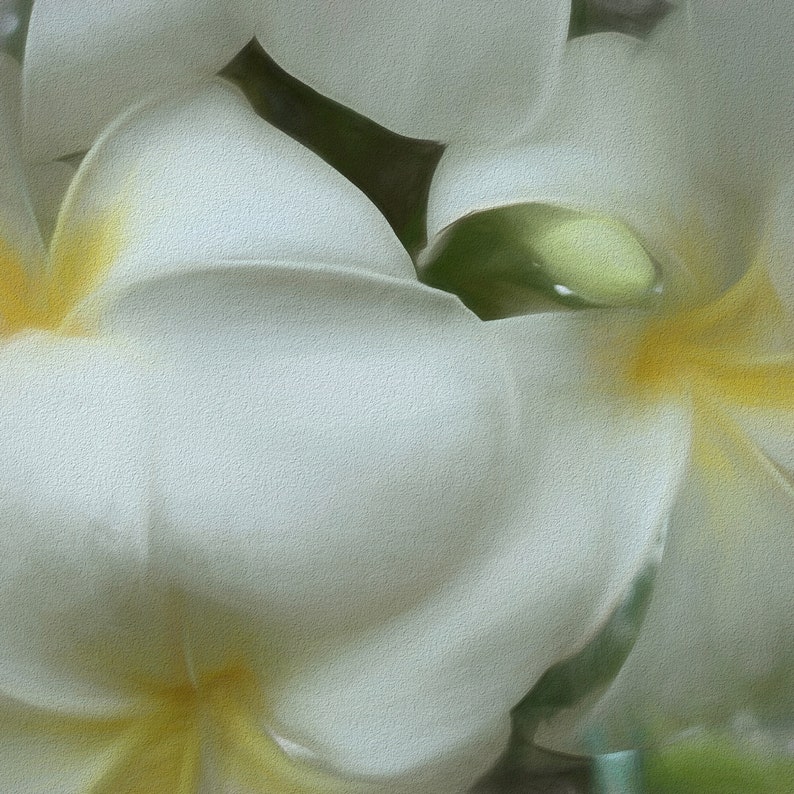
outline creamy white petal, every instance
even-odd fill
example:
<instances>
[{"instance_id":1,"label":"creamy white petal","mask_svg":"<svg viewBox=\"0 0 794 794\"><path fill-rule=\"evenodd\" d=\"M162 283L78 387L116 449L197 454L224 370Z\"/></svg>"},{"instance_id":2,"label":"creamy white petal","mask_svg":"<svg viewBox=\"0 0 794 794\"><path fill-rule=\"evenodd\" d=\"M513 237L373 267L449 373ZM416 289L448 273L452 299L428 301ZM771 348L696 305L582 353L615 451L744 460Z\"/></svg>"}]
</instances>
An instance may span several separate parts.
<instances>
[{"instance_id":1,"label":"creamy white petal","mask_svg":"<svg viewBox=\"0 0 794 794\"><path fill-rule=\"evenodd\" d=\"M165 3L149 0L36 0L29 25L24 62L25 132L31 152L39 159L48 159L87 149L104 126L116 115L146 95L168 89L178 94L198 79L211 76L224 66L254 34L250 24L239 14L235 2L219 4L213 0L179 0Z\"/></svg>"},{"instance_id":2,"label":"creamy white petal","mask_svg":"<svg viewBox=\"0 0 794 794\"><path fill-rule=\"evenodd\" d=\"M16 794L74 794L90 790L90 785L102 768L103 757L108 754L109 744L105 737L92 737L89 733L70 736L59 735L57 729L48 731L46 722L40 723L26 715L20 724L11 715L5 703L1 704L3 719L0 725L0 785L6 791Z\"/></svg>"},{"instance_id":3,"label":"creamy white petal","mask_svg":"<svg viewBox=\"0 0 794 794\"><path fill-rule=\"evenodd\" d=\"M158 445L158 564L182 590L240 615L251 626L253 655L285 736L313 749L322 761L343 772L401 776L415 740L370 757L371 746L354 741L321 703L313 703L310 736L285 699L296 694L293 682L312 681L320 654L417 608L470 563L472 555L489 554L494 526L508 516L514 496L505 495L504 476L513 463L518 411L512 377L484 325L451 296L416 284L332 269L259 268L177 278L127 293L108 316L108 329L156 359L174 362L173 381L163 396L163 418ZM381 705L370 703L360 722L378 735ZM201 665L207 638L199 635L191 654ZM444 699L423 707L443 723ZM375 679L361 681L362 699L370 698ZM326 746L324 734L340 731L335 745ZM421 729L427 711L407 728ZM373 675L379 662L377 649L372 652ZM420 763L435 755L428 744ZM335 699L335 692L323 690L321 698ZM501 748L490 740L490 758ZM504 739L503 721L496 738Z\"/></svg>"},{"instance_id":4,"label":"creamy white petal","mask_svg":"<svg viewBox=\"0 0 794 794\"><path fill-rule=\"evenodd\" d=\"M425 775L429 768L443 769L454 790L462 790L466 772L492 764L509 728L508 710L526 693L550 664L575 652L591 637L651 555L655 554L683 466L688 439L686 414L671 406L625 416L617 403L596 404L589 396L582 355L588 352L589 320L582 316L552 315L517 319L489 326L505 343L519 386L521 421L515 458L500 472L507 513L493 514L478 530L490 540L486 547L471 547L467 564L418 607L346 644L329 645L308 672L302 670L279 694L277 715L343 767L408 777ZM466 752L467 764L461 767L460 752Z\"/></svg>"},{"instance_id":5,"label":"creamy white petal","mask_svg":"<svg viewBox=\"0 0 794 794\"><path fill-rule=\"evenodd\" d=\"M620 673L592 712L566 715L543 732L540 740L566 747L587 745L596 736L613 748L631 746L644 738L664 736L695 725L724 724L735 714L747 710L759 715L790 717L792 707L791 672L794 667L794 588L792 584L794 500L792 473L770 458L752 436L763 428L788 439L787 464L791 463L792 422L770 414L734 418L726 413L710 416L697 431L692 467L672 517L664 558L640 637Z\"/></svg>"},{"instance_id":6,"label":"creamy white petal","mask_svg":"<svg viewBox=\"0 0 794 794\"><path fill-rule=\"evenodd\" d=\"M62 339L35 333L13 337L0 350L2 376L2 482L0 486L1 536L0 592L0 693L10 699L70 713L101 713L128 703L130 693L113 681L112 667L120 678L126 668L125 653L135 656L134 644L123 650L113 645L120 623L148 627L152 617L142 605L147 580L150 447L142 379L132 359L98 342Z\"/></svg>"},{"instance_id":7,"label":"creamy white petal","mask_svg":"<svg viewBox=\"0 0 794 794\"><path fill-rule=\"evenodd\" d=\"M790 175L771 197L768 207L768 224L763 244L759 251L759 255L773 282L790 318L794 317L794 182Z\"/></svg>"},{"instance_id":8,"label":"creamy white petal","mask_svg":"<svg viewBox=\"0 0 794 794\"><path fill-rule=\"evenodd\" d=\"M29 194L25 171L21 157L19 130L19 65L8 54L0 53L0 148L0 239L24 260L24 264L30 267L40 266L44 260L44 248Z\"/></svg>"},{"instance_id":9,"label":"creamy white petal","mask_svg":"<svg viewBox=\"0 0 794 794\"><path fill-rule=\"evenodd\" d=\"M463 562L484 512L500 509L501 468L513 435L515 396L508 375L481 323L452 296L413 283L334 268L292 268L260 265L164 279L129 291L108 313L106 332L131 345L154 364L173 367L173 383L164 391L158 457L161 522L169 529L163 544L185 585L212 593L298 635L334 634L377 623L419 601ZM185 456L187 439L194 451Z\"/></svg>"},{"instance_id":10,"label":"creamy white petal","mask_svg":"<svg viewBox=\"0 0 794 794\"><path fill-rule=\"evenodd\" d=\"M553 85L567 31L570 4L556 0L490 3L479 0L396 3L385 0L345 2L274 0L267 3L249 1L254 27L263 46L283 68L315 89L402 134L445 141L466 138L492 143L496 138L511 137L526 125L529 113L536 110Z\"/></svg>"},{"instance_id":11,"label":"creamy white petal","mask_svg":"<svg viewBox=\"0 0 794 794\"><path fill-rule=\"evenodd\" d=\"M250 625L277 732L314 752L321 762L348 774L384 777L420 791L429 779L458 791L492 763L506 741L509 711L551 663L575 651L594 632L656 546L686 453L687 418L668 406L627 420L615 404L601 410L582 390L581 373L588 340L586 321L561 316L524 318L504 325L481 323L450 296L401 281L340 271L260 268L169 279L128 293L108 316L108 328L157 360L177 361L166 396L158 453L156 564L190 597L212 601ZM207 637L196 636L193 656L200 660Z\"/></svg>"},{"instance_id":12,"label":"creamy white petal","mask_svg":"<svg viewBox=\"0 0 794 794\"><path fill-rule=\"evenodd\" d=\"M690 70L693 80L699 82L703 105L713 114L714 149L720 152L726 171L731 170L755 189L763 190L776 173L790 169L794 152L794 60L791 56L791 42L794 35L794 6L786 0L766 0L762 3L743 0L692 0L686 4L696 41Z\"/></svg>"},{"instance_id":13,"label":"creamy white petal","mask_svg":"<svg viewBox=\"0 0 794 794\"><path fill-rule=\"evenodd\" d=\"M450 146L443 156L432 186L428 216L430 237L467 214L507 204L534 202L555 204L618 218L634 230L670 276L675 276L685 289L708 278L719 286L731 283L746 265L745 251L754 238L756 218L708 175L700 173L708 147L704 122L665 45L635 41L619 34L606 33L579 38L568 43L563 63L563 72L551 103L520 144L492 151L462 146Z\"/></svg>"},{"instance_id":14,"label":"creamy white petal","mask_svg":"<svg viewBox=\"0 0 794 794\"><path fill-rule=\"evenodd\" d=\"M45 242L48 242L55 228L62 201L75 174L75 167L68 163L59 161L51 161L43 164L26 164L26 172L28 189L41 236Z\"/></svg>"},{"instance_id":15,"label":"creamy white petal","mask_svg":"<svg viewBox=\"0 0 794 794\"><path fill-rule=\"evenodd\" d=\"M237 90L220 81L210 81L178 101L164 101L130 115L110 128L101 142L83 161L65 202L53 242L53 257L58 258L60 245L69 248L91 226L110 226L118 241L102 288L112 293L130 284L171 272L213 267L236 260L265 261L272 264L325 263L379 270L413 277L411 260L380 213L359 190L310 151L258 118Z\"/></svg>"}]
</instances>

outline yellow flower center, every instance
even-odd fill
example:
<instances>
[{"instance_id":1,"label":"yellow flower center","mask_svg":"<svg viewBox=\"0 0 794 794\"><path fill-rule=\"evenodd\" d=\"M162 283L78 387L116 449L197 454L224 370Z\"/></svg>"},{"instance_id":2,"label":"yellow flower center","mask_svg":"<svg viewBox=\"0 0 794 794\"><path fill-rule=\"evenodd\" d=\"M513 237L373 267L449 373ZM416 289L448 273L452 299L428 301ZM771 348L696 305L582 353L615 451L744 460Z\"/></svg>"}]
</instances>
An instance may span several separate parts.
<instances>
[{"instance_id":1,"label":"yellow flower center","mask_svg":"<svg viewBox=\"0 0 794 794\"><path fill-rule=\"evenodd\" d=\"M252 794L353 794L364 789L356 782L339 779L289 755L264 728L267 711L257 679L247 667L234 665L195 681L172 686L149 683L143 686L146 697L134 714L102 719L60 717L27 713L17 718L4 714L7 727L15 725L24 732L67 746L78 746L92 757L80 794L194 794L207 785L208 766L214 784L225 786L233 782Z\"/></svg>"},{"instance_id":2,"label":"yellow flower center","mask_svg":"<svg viewBox=\"0 0 794 794\"><path fill-rule=\"evenodd\" d=\"M647 322L635 348L626 373L630 389L639 397L655 399L666 396L687 395L694 405L693 460L712 487L711 509L717 513L724 510L725 483L740 478L738 465L756 467L764 457L736 420L743 409L794 410L794 356L792 352L789 320L764 268L757 263L729 290L716 301Z\"/></svg>"},{"instance_id":3,"label":"yellow flower center","mask_svg":"<svg viewBox=\"0 0 794 794\"><path fill-rule=\"evenodd\" d=\"M36 267L0 238L0 334L9 335L28 329L34 329L67 334L81 333L87 330L76 316L75 309L101 282L117 255L121 241L120 212L113 212L93 223L83 225L67 234L56 232L48 264Z\"/></svg>"},{"instance_id":4,"label":"yellow flower center","mask_svg":"<svg viewBox=\"0 0 794 794\"><path fill-rule=\"evenodd\" d=\"M655 319L648 322L636 346L627 371L628 382L635 393L654 397L686 392L697 401L717 401L739 407L756 407L794 409L794 362L787 340L786 316L778 297L763 268L757 265L749 269L743 278L717 300L708 304Z\"/></svg>"}]
</instances>

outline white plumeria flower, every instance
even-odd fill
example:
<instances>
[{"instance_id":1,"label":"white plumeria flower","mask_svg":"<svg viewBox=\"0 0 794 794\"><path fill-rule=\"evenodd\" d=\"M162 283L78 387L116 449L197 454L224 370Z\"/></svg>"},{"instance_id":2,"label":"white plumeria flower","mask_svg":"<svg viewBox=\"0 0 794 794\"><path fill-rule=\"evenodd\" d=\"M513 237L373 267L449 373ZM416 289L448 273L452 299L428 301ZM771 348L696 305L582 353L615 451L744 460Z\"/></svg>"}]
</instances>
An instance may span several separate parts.
<instances>
[{"instance_id":1,"label":"white plumeria flower","mask_svg":"<svg viewBox=\"0 0 794 794\"><path fill-rule=\"evenodd\" d=\"M525 253L545 265L545 272L592 302L640 306L552 314L547 320L559 329L559 350L591 348L580 389L594 402L621 395L630 406L625 419L650 406L677 405L693 418L688 473L672 509L668 537L653 597L638 640L617 678L586 719L570 713L539 734L540 741L571 749L630 746L647 735L726 718L748 707L762 714L791 714L794 659L794 542L794 349L792 345L794 246L777 236L791 227L792 200L774 207L782 179L791 175L791 103L772 106L764 125L757 124L768 98L791 94L791 9L739 3L692 4L689 15L711 17L701 36L718 40L711 51L698 44L690 61L681 60L687 17L681 10L670 17L670 40L679 44L677 73L662 33L657 43L640 43L616 34L599 34L569 42L558 95L523 146L491 152L447 151L441 162L430 199L430 233L438 234L467 216L511 205L508 217L526 222ZM720 84L699 60L705 51L714 59L737 60L729 79L747 76L756 95L743 116L744 102ZM757 47L745 76L741 40L751 30ZM639 464L645 474L657 464L653 454ZM664 290L658 296L652 289L659 269ZM598 468L607 473L614 463L605 460ZM741 121L754 125L742 134Z\"/></svg>"},{"instance_id":2,"label":"white plumeria flower","mask_svg":"<svg viewBox=\"0 0 794 794\"><path fill-rule=\"evenodd\" d=\"M398 3L387 0L330 3L323 0L183 0L165 3L153 0L36 0L29 26L25 56L26 140L36 156L60 156L87 148L103 126L121 110L149 92L171 86L175 91L217 72L255 35L281 66L313 88L400 133L420 138L490 140L496 135L511 135L523 126L528 108L542 101L554 79L567 30L571 4L562 0L511 0L497 4L457 0Z\"/></svg>"},{"instance_id":3,"label":"white plumeria flower","mask_svg":"<svg viewBox=\"0 0 794 794\"><path fill-rule=\"evenodd\" d=\"M508 738L510 709L548 668L592 638L629 584L654 554L680 477L689 428L684 411L650 407L627 419L623 400L590 403L580 395L577 353L558 346L556 325L531 317L483 323L453 296L418 284L410 260L380 215L354 187L310 152L260 120L236 90L219 82L188 92L179 102L152 104L116 121L84 159L66 194L48 250L38 234L14 145L2 149L1 391L0 576L0 790L19 794L152 792L462 792L494 762ZM16 86L16 66L4 58L2 86ZM10 119L17 96L11 91L3 110Z\"/></svg>"}]
</instances>

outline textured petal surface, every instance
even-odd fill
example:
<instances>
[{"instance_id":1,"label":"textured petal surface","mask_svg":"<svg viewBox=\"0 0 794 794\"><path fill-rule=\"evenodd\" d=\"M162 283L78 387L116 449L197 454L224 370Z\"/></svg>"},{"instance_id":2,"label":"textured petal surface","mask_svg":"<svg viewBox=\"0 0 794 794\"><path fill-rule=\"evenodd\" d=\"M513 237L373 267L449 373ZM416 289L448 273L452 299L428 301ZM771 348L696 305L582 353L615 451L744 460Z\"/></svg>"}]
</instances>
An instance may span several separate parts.
<instances>
[{"instance_id":1,"label":"textured petal surface","mask_svg":"<svg viewBox=\"0 0 794 794\"><path fill-rule=\"evenodd\" d=\"M575 652L593 634L657 546L681 470L687 442L687 417L674 408L662 408L628 419L611 405L598 407L583 394L583 360L592 327L581 317L557 315L524 318L486 326L504 345L519 387L518 447L511 465L500 469L507 511L491 515L479 531L489 539L486 547L470 545L467 563L425 602L347 644L329 645L312 668L281 691L277 714L340 762L363 771L390 770L394 774L427 774L420 766L442 768L451 790L460 790L467 771L491 764L508 728L507 713L551 663ZM652 470L642 464L652 455L658 464Z\"/></svg>"},{"instance_id":2,"label":"textured petal surface","mask_svg":"<svg viewBox=\"0 0 794 794\"><path fill-rule=\"evenodd\" d=\"M0 491L2 526L0 692L17 700L81 713L125 702L123 691L108 685L108 673L114 662L113 636L120 621L140 621L144 626L150 616L135 617L136 594L146 582L148 531L148 452L145 403L139 374L129 358L96 342L56 339L43 334L18 335L2 346L2 393L3 479Z\"/></svg>"},{"instance_id":3,"label":"textured petal surface","mask_svg":"<svg viewBox=\"0 0 794 794\"><path fill-rule=\"evenodd\" d=\"M0 139L3 143L0 147L0 239L18 256L25 260L27 267L40 265L44 260L44 249L29 191L21 155L19 131L19 65L8 55L0 52Z\"/></svg>"},{"instance_id":4,"label":"textured petal surface","mask_svg":"<svg viewBox=\"0 0 794 794\"><path fill-rule=\"evenodd\" d=\"M48 243L55 228L63 199L75 174L75 167L68 163L59 161L52 161L41 164L27 164L25 169L29 194L43 242Z\"/></svg>"},{"instance_id":5,"label":"textured petal surface","mask_svg":"<svg viewBox=\"0 0 794 794\"><path fill-rule=\"evenodd\" d=\"M754 180L753 187L763 189L774 175L790 168L794 154L794 61L791 57L791 42L794 35L794 7L785 0L771 0L763 2L745 2L741 0L694 0L687 4L691 26L696 38L691 74L699 82L703 104L713 116L714 145L728 168L746 180Z\"/></svg>"},{"instance_id":6,"label":"textured petal surface","mask_svg":"<svg viewBox=\"0 0 794 794\"><path fill-rule=\"evenodd\" d=\"M686 451L687 416L667 406L625 419L622 405L594 401L582 392L582 371L594 332L587 315L540 316L483 324L450 296L401 279L341 269L260 265L180 274L130 287L106 315L106 342L20 334L5 347L6 471L2 502L5 512L1 682L7 697L65 715L70 726L56 742L67 774L77 775L83 755L67 743L86 732L74 720L136 713L189 678L222 723L237 701L215 700L213 676L234 661L253 671L264 700L258 731L272 728L332 770L389 780L390 791L459 791L494 761L507 737L509 709L551 663L573 652L592 635L657 545ZM113 740L109 753L96 752L86 767L110 792L133 751ZM158 763L170 770L167 713L151 716L129 735L136 742L158 736ZM98 746L114 734L106 727L95 734ZM653 454L652 471L640 463Z\"/></svg>"},{"instance_id":7,"label":"textured petal surface","mask_svg":"<svg viewBox=\"0 0 794 794\"><path fill-rule=\"evenodd\" d=\"M452 297L418 285L331 268L311 269L260 266L163 279L130 291L109 311L107 331L120 340L129 339L147 360L172 362L174 383L166 391L158 464L170 475L161 483L163 522L171 529L167 543L185 550L173 560L192 587L221 588L224 600L243 605L250 598L261 618L282 624L295 634L334 633L379 621L421 599L449 569L455 569L500 486L500 470L515 420L515 394L482 324ZM187 458L181 450L186 438L195 441L195 453Z\"/></svg>"},{"instance_id":8,"label":"textured petal surface","mask_svg":"<svg viewBox=\"0 0 794 794\"><path fill-rule=\"evenodd\" d=\"M199 78L214 75L254 34L236 11L236 3L219 4L211 0L182 0L165 3L147 0L36 0L30 21L24 60L25 134L32 152L39 159L48 159L88 149L99 132L112 118L148 93L170 89L178 93Z\"/></svg>"},{"instance_id":9,"label":"textured petal surface","mask_svg":"<svg viewBox=\"0 0 794 794\"><path fill-rule=\"evenodd\" d=\"M463 138L492 142L494 138L515 135L553 84L568 26L569 4L555 0L489 3L478 0L447 0L440 2L391 3L384 0L328 3L321 0L297 3L287 0L250 4L258 39L281 66L296 77L321 92L403 135L447 141Z\"/></svg>"},{"instance_id":10,"label":"textured petal surface","mask_svg":"<svg viewBox=\"0 0 794 794\"><path fill-rule=\"evenodd\" d=\"M392 714L409 733L395 746L372 755L372 744L340 730L340 722L323 703L337 683L328 680L311 710L308 733L287 698L298 690L313 692L319 659L415 609L478 554L488 554L495 521L505 513L504 472L512 465L517 408L511 376L483 325L452 297L409 282L330 269L258 268L171 279L129 292L109 314L108 327L117 337L135 339L148 356L178 362L164 397L162 430L158 445L158 562L189 596L217 603L250 624L256 664L276 710L275 720L288 737L313 749L327 763L351 773L400 776L409 767L436 754L415 744L429 709L414 719L411 708ZM378 734L384 703L369 702L376 679L357 681L366 708L357 725ZM405 636L414 655L417 641L434 642L421 623ZM437 699L428 712L442 727L455 721L437 711L447 702ZM192 655L200 666L206 637L199 637ZM357 675L380 663L379 647ZM420 681L433 668L428 655ZM327 734L339 735L327 746Z\"/></svg>"},{"instance_id":11,"label":"textured petal surface","mask_svg":"<svg viewBox=\"0 0 794 794\"><path fill-rule=\"evenodd\" d=\"M769 221L761 254L764 258L771 278L789 316L794 318L794 181L789 177L780 187L770 203Z\"/></svg>"},{"instance_id":12,"label":"textured petal surface","mask_svg":"<svg viewBox=\"0 0 794 794\"><path fill-rule=\"evenodd\" d=\"M792 709L792 670L794 666L794 589L791 578L794 495L792 488L791 415L752 412L736 417L716 413L698 428L690 473L673 515L662 565L642 632L627 662L603 698L571 734L571 715L548 727L540 741L580 747L596 736L614 748L633 745L644 736L666 734L700 724L721 724L748 708L756 715L789 717Z\"/></svg>"},{"instance_id":13,"label":"textured petal surface","mask_svg":"<svg viewBox=\"0 0 794 794\"><path fill-rule=\"evenodd\" d=\"M451 146L443 157L433 183L428 216L431 237L459 218L473 212L507 204L530 202L557 204L618 218L637 232L667 273L686 290L707 282L712 289L732 282L746 265L746 252L755 232L756 217L701 171L708 147L708 130L663 42L646 43L608 32L577 39L567 44L560 81L546 112L536 122L521 144L495 151ZM699 238L694 257L685 247L693 236Z\"/></svg>"},{"instance_id":14,"label":"textured petal surface","mask_svg":"<svg viewBox=\"0 0 794 794\"><path fill-rule=\"evenodd\" d=\"M106 289L112 293L131 283L171 272L211 267L232 261L258 260L273 264L324 263L370 268L393 274L414 274L410 259L381 215L359 190L307 149L260 120L237 91L220 81L211 81L177 102L163 101L117 122L83 162L66 200L52 246L55 258L85 233L86 225L112 225L118 241L109 271L103 273Z\"/></svg>"},{"instance_id":15,"label":"textured petal surface","mask_svg":"<svg viewBox=\"0 0 794 794\"><path fill-rule=\"evenodd\" d=\"M550 663L575 651L593 633L657 545L685 455L688 421L668 406L627 421L617 406L602 409L579 393L589 325L566 316L523 318L504 325L480 323L448 295L396 280L337 271L262 268L175 278L129 292L109 314L108 326L118 338L137 338L149 356L181 362L172 375L158 448L158 562L187 595L221 605L249 625L278 732L308 748L326 763L349 773L389 777L417 790L457 791L494 761L508 735L508 712ZM657 464L651 471L640 464L652 454ZM192 650L201 659L203 635Z\"/></svg>"}]
</instances>

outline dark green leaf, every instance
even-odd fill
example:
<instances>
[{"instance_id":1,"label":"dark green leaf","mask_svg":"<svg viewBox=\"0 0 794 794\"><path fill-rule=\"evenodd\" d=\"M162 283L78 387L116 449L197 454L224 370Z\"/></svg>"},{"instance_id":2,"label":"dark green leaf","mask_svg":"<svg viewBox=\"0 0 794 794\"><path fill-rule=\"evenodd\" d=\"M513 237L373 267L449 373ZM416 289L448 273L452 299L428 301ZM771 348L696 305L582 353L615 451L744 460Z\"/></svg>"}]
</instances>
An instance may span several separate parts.
<instances>
[{"instance_id":1,"label":"dark green leaf","mask_svg":"<svg viewBox=\"0 0 794 794\"><path fill-rule=\"evenodd\" d=\"M28 26L33 0L6 0L0 3L0 50L9 54L21 61L23 57Z\"/></svg>"},{"instance_id":2,"label":"dark green leaf","mask_svg":"<svg viewBox=\"0 0 794 794\"><path fill-rule=\"evenodd\" d=\"M624 33L639 38L643 38L650 34L658 22L668 14L674 6L666 0L573 0L569 28L568 38L571 39L598 32L613 31Z\"/></svg>"},{"instance_id":3,"label":"dark green leaf","mask_svg":"<svg viewBox=\"0 0 794 794\"><path fill-rule=\"evenodd\" d=\"M515 731L528 741L533 737L539 723L549 718L562 709L570 708L589 694L607 685L619 670L633 646L640 629L651 596L656 568L645 570L636 580L628 597L613 612L600 631L579 653L551 667L540 679L530 692L513 710Z\"/></svg>"},{"instance_id":4,"label":"dark green leaf","mask_svg":"<svg viewBox=\"0 0 794 794\"><path fill-rule=\"evenodd\" d=\"M446 232L433 248L420 270L419 279L428 285L457 295L465 305L481 318L487 320L522 314L542 308L553 302L575 307L588 305L576 296L558 293L554 282L533 258L524 234L527 218L527 209L540 204L502 207L478 213L462 219Z\"/></svg>"},{"instance_id":5,"label":"dark green leaf","mask_svg":"<svg viewBox=\"0 0 794 794\"><path fill-rule=\"evenodd\" d=\"M344 106L320 94L281 69L254 38L219 74L241 88L258 114L263 118L315 152L365 193L381 211L410 253L417 253L426 243L425 219L430 182L444 148L436 142L413 139L398 135Z\"/></svg>"}]
</instances>

